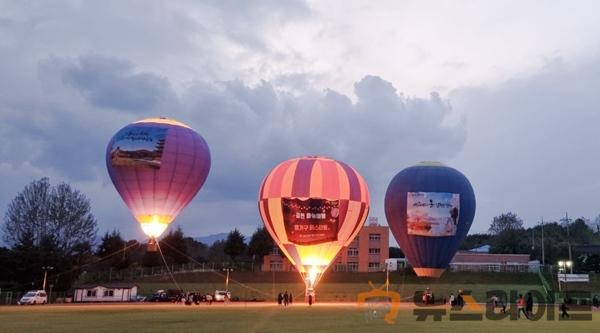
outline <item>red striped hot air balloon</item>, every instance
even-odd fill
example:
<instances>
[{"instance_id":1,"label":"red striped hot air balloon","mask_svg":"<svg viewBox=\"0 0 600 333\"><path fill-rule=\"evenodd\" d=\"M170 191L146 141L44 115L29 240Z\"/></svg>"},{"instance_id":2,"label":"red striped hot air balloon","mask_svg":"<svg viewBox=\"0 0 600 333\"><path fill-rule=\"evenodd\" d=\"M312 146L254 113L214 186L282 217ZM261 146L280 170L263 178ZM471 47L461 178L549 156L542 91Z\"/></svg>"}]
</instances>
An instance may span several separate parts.
<instances>
[{"instance_id":1,"label":"red striped hot air balloon","mask_svg":"<svg viewBox=\"0 0 600 333\"><path fill-rule=\"evenodd\" d=\"M281 250L301 274L307 286L307 297L314 296L314 289L321 276L341 249L349 244L359 232L368 214L369 208L369 196L367 184L359 173L347 164L329 158L312 156L287 160L274 168L265 178L260 189L258 205L262 219L268 231Z\"/></svg>"},{"instance_id":2,"label":"red striped hot air balloon","mask_svg":"<svg viewBox=\"0 0 600 333\"><path fill-rule=\"evenodd\" d=\"M150 237L149 251L157 250L155 239L161 235L167 227L193 198L205 182L211 165L210 152L207 144L201 136L186 124L168 118L150 118L131 123L117 132L109 142L106 153L106 165L113 184L141 226L144 233Z\"/></svg>"}]
</instances>

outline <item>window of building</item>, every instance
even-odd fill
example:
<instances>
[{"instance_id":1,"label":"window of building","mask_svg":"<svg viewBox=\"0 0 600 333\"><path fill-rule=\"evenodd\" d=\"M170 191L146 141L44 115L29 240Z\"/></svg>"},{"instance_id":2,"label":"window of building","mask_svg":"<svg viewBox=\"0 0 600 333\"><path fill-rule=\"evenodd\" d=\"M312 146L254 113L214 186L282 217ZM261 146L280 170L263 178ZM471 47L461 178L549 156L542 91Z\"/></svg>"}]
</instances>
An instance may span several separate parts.
<instances>
[{"instance_id":1,"label":"window of building","mask_svg":"<svg viewBox=\"0 0 600 333\"><path fill-rule=\"evenodd\" d=\"M358 263L356 262L348 262L347 266L347 270L350 272L357 272L358 270Z\"/></svg>"},{"instance_id":2,"label":"window of building","mask_svg":"<svg viewBox=\"0 0 600 333\"><path fill-rule=\"evenodd\" d=\"M333 269L337 272L342 272L346 271L347 268L346 265L339 263L335 265L335 269Z\"/></svg>"},{"instance_id":3,"label":"window of building","mask_svg":"<svg viewBox=\"0 0 600 333\"><path fill-rule=\"evenodd\" d=\"M368 265L368 270L371 271L377 271L381 270L381 266L380 263L376 262L370 262Z\"/></svg>"},{"instance_id":4,"label":"window of building","mask_svg":"<svg viewBox=\"0 0 600 333\"><path fill-rule=\"evenodd\" d=\"M87 290L87 297L95 297L96 295L96 290Z\"/></svg>"},{"instance_id":5,"label":"window of building","mask_svg":"<svg viewBox=\"0 0 600 333\"><path fill-rule=\"evenodd\" d=\"M369 254L380 254L380 248L369 248Z\"/></svg>"},{"instance_id":6,"label":"window of building","mask_svg":"<svg viewBox=\"0 0 600 333\"><path fill-rule=\"evenodd\" d=\"M379 234L374 233L370 233L369 236L369 240L374 241L379 241L381 239L381 235Z\"/></svg>"},{"instance_id":7,"label":"window of building","mask_svg":"<svg viewBox=\"0 0 600 333\"><path fill-rule=\"evenodd\" d=\"M280 253L279 247L276 246L272 248L272 252L270 253L277 255L281 254Z\"/></svg>"},{"instance_id":8,"label":"window of building","mask_svg":"<svg viewBox=\"0 0 600 333\"><path fill-rule=\"evenodd\" d=\"M270 266L271 271L282 271L283 267L283 266L282 262L272 262L271 261Z\"/></svg>"},{"instance_id":9,"label":"window of building","mask_svg":"<svg viewBox=\"0 0 600 333\"><path fill-rule=\"evenodd\" d=\"M113 297L114 295L114 290L105 290L104 293L104 297Z\"/></svg>"},{"instance_id":10,"label":"window of building","mask_svg":"<svg viewBox=\"0 0 600 333\"><path fill-rule=\"evenodd\" d=\"M347 251L347 255L350 257L354 257L358 256L358 248L349 247Z\"/></svg>"}]
</instances>

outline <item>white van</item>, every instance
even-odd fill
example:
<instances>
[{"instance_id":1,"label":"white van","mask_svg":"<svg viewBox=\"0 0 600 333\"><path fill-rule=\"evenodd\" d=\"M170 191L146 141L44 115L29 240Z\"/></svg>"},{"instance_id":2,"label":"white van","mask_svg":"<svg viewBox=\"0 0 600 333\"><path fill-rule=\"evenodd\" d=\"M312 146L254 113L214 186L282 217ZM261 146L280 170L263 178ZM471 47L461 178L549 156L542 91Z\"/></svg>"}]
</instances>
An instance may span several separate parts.
<instances>
[{"instance_id":1,"label":"white van","mask_svg":"<svg viewBox=\"0 0 600 333\"><path fill-rule=\"evenodd\" d=\"M217 302L223 302L230 301L231 299L231 293L228 291L215 290L214 301Z\"/></svg>"},{"instance_id":2,"label":"white van","mask_svg":"<svg viewBox=\"0 0 600 333\"><path fill-rule=\"evenodd\" d=\"M32 305L39 304L46 304L47 302L47 295L45 291L43 290L31 290L33 291L28 291L18 302L18 304L23 305L28 304Z\"/></svg>"}]
</instances>

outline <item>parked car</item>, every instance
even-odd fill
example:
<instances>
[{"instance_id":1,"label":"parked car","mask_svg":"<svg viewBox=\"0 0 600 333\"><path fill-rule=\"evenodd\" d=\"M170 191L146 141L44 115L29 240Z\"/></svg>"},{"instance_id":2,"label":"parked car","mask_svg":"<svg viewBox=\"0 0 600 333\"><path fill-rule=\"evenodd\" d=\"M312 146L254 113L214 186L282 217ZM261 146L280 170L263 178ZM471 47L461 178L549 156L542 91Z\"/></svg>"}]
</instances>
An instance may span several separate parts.
<instances>
[{"instance_id":1,"label":"parked car","mask_svg":"<svg viewBox=\"0 0 600 333\"><path fill-rule=\"evenodd\" d=\"M169 290L158 290L147 300L150 302L173 302L180 301L182 297L183 294L183 290L168 289Z\"/></svg>"},{"instance_id":2,"label":"parked car","mask_svg":"<svg viewBox=\"0 0 600 333\"><path fill-rule=\"evenodd\" d=\"M215 293L214 297L214 301L218 302L222 302L226 301L231 300L231 293L228 291L216 290Z\"/></svg>"},{"instance_id":3,"label":"parked car","mask_svg":"<svg viewBox=\"0 0 600 333\"><path fill-rule=\"evenodd\" d=\"M27 304L31 305L40 304L46 304L47 302L47 295L45 291L43 290L31 290L33 291L29 291L24 295L21 298L18 302L18 304L23 305Z\"/></svg>"}]
</instances>

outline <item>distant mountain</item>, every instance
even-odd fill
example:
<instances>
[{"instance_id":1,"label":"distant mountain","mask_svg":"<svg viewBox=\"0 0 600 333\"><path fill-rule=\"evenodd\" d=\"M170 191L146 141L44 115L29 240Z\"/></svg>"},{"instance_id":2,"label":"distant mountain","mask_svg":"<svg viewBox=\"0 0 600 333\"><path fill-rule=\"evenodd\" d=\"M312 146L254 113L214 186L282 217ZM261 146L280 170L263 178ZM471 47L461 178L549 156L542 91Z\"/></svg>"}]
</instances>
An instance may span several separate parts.
<instances>
[{"instance_id":1,"label":"distant mountain","mask_svg":"<svg viewBox=\"0 0 600 333\"><path fill-rule=\"evenodd\" d=\"M228 233L216 233L218 234L213 234L205 236L196 237L194 238L196 241L201 242L209 246L211 246L214 242L227 239Z\"/></svg>"}]
</instances>

